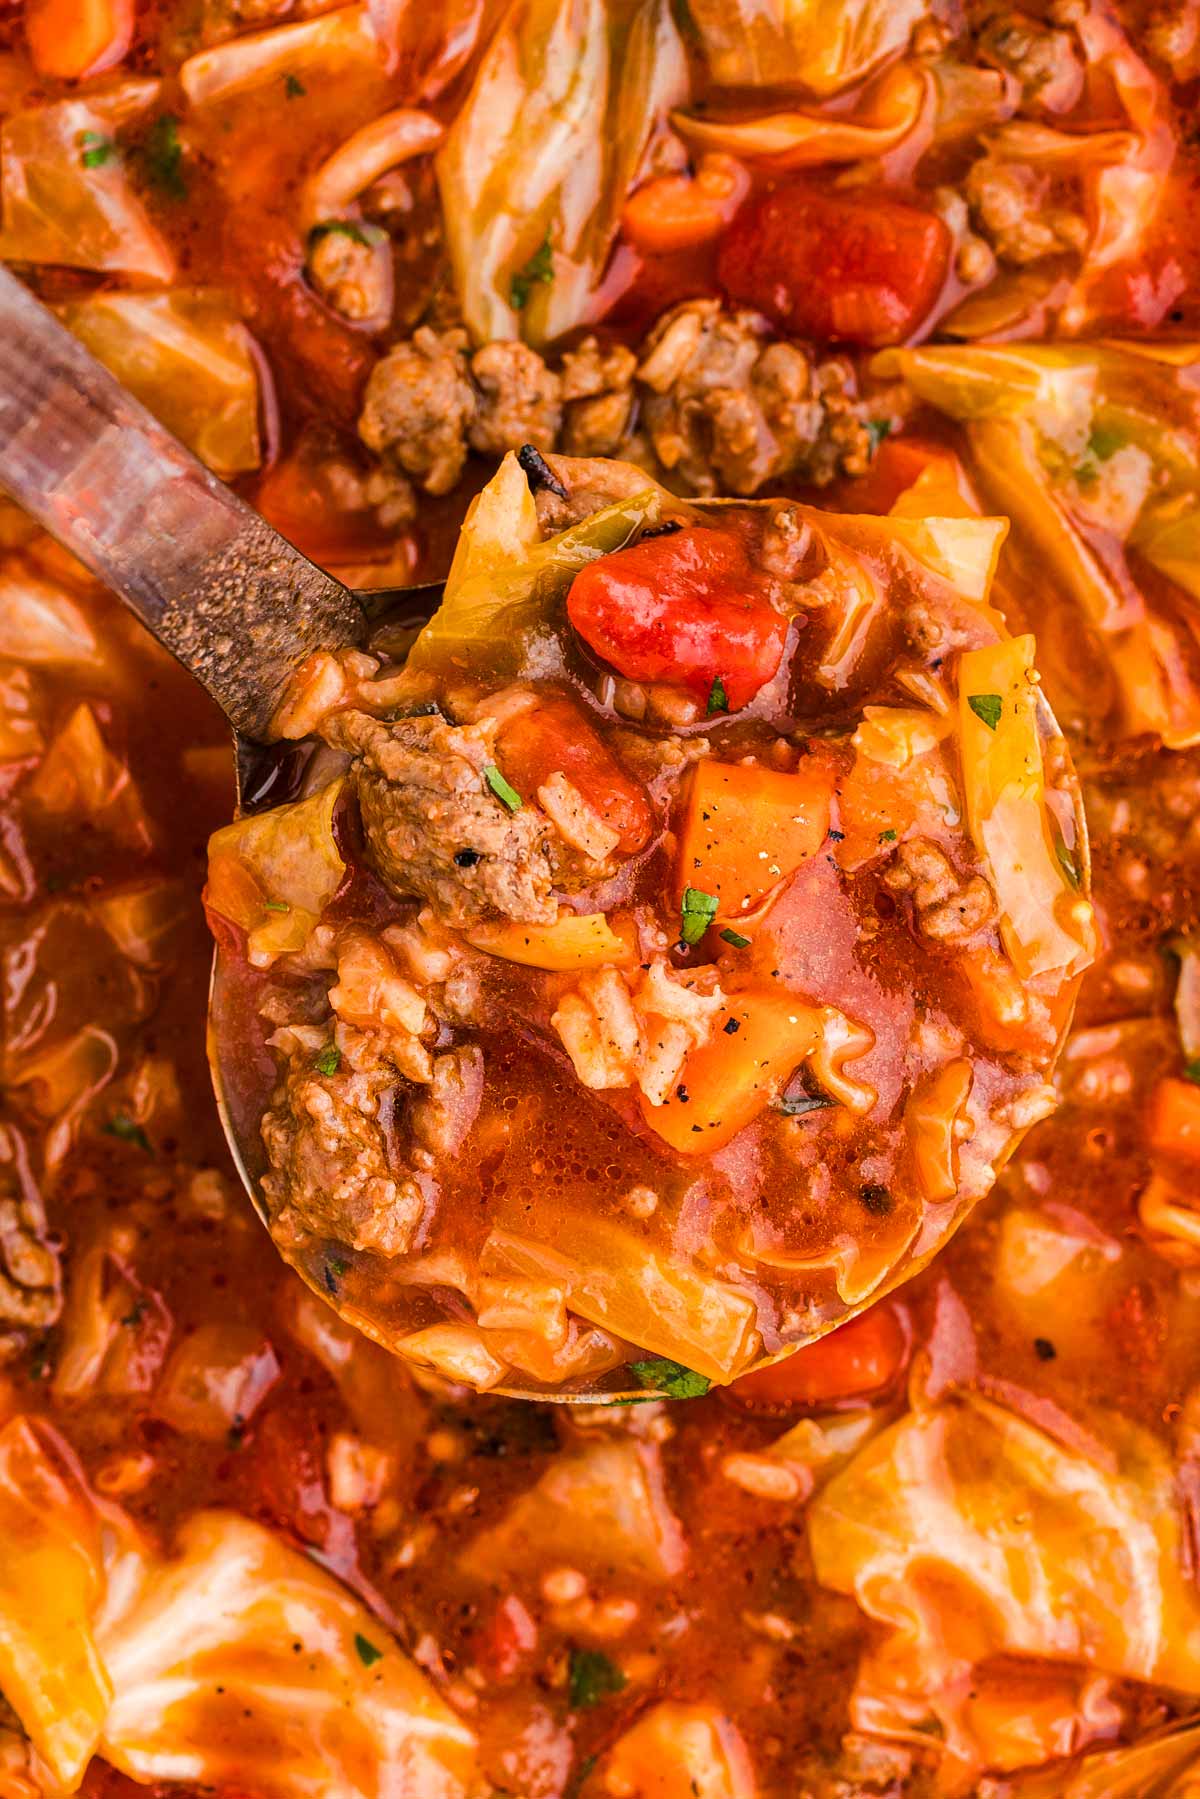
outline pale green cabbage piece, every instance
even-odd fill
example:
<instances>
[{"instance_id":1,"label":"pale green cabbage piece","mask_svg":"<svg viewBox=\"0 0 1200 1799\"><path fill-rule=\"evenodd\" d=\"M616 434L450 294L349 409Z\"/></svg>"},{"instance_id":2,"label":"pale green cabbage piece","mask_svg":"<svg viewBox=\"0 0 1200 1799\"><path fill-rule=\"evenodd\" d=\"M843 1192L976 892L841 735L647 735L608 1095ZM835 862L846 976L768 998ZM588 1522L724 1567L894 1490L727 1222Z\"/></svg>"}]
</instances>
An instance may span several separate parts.
<instances>
[{"instance_id":1,"label":"pale green cabbage piece","mask_svg":"<svg viewBox=\"0 0 1200 1799\"><path fill-rule=\"evenodd\" d=\"M160 81L132 78L105 92L61 99L52 104L13 113L0 125L0 258L7 261L68 266L162 282L173 279L174 257L137 196L113 134L151 108L161 93ZM108 153L88 167L83 158L88 148L103 145Z\"/></svg>"},{"instance_id":2,"label":"pale green cabbage piece","mask_svg":"<svg viewBox=\"0 0 1200 1799\"><path fill-rule=\"evenodd\" d=\"M618 0L514 0L483 57L468 98L458 113L437 159L447 241L465 321L478 342L521 337L536 345L554 339L585 320L618 227L620 212L653 130L670 109L687 99L686 63L667 0L638 0L632 8Z\"/></svg>"},{"instance_id":3,"label":"pale green cabbage piece","mask_svg":"<svg viewBox=\"0 0 1200 1799\"><path fill-rule=\"evenodd\" d=\"M217 474L225 478L258 469L262 458L259 425L259 374L253 339L228 300L217 291L181 288L155 293L106 293L67 303L58 309L64 323L164 425L192 449Z\"/></svg>"},{"instance_id":4,"label":"pale green cabbage piece","mask_svg":"<svg viewBox=\"0 0 1200 1799\"><path fill-rule=\"evenodd\" d=\"M929 13L928 0L687 0L688 11L714 81L725 87L794 86L821 96L836 93L862 79L885 59L906 48L914 26Z\"/></svg>"},{"instance_id":5,"label":"pale green cabbage piece","mask_svg":"<svg viewBox=\"0 0 1200 1799\"><path fill-rule=\"evenodd\" d=\"M871 1442L819 1492L809 1511L809 1536L818 1580L855 1598L866 1614L892 1633L884 1649L894 1669L907 1669L915 1689L950 1677L971 1638L967 1661L1008 1654L1081 1664L1111 1674L1200 1694L1200 1604L1182 1570L1180 1526L1169 1457L1151 1434L1112 1414L1098 1421L1094 1444L1084 1430L1068 1444L980 1394L968 1391L906 1416Z\"/></svg>"}]
</instances>

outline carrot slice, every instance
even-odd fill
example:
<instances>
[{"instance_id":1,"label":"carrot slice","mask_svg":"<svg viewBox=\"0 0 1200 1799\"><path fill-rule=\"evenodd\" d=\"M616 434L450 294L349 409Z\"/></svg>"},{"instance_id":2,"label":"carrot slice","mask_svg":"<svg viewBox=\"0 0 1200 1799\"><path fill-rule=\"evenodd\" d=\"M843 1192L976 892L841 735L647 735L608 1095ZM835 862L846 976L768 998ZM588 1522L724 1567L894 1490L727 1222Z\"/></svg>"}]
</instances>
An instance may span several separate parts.
<instances>
[{"instance_id":1,"label":"carrot slice","mask_svg":"<svg viewBox=\"0 0 1200 1799\"><path fill-rule=\"evenodd\" d=\"M1200 1164L1200 1085L1187 1080L1166 1078L1159 1081L1151 1096L1149 1114L1149 1141L1156 1151Z\"/></svg>"},{"instance_id":2,"label":"carrot slice","mask_svg":"<svg viewBox=\"0 0 1200 1799\"><path fill-rule=\"evenodd\" d=\"M730 764L707 759L695 766L680 838L676 873L679 896L689 887L717 898L719 917L736 918L751 911L765 896L819 850L829 830L832 775L827 765L814 759L793 775L754 765Z\"/></svg>"},{"instance_id":3,"label":"carrot slice","mask_svg":"<svg viewBox=\"0 0 1200 1799\"><path fill-rule=\"evenodd\" d=\"M882 1302L817 1341L801 1348L777 1362L743 1376L731 1383L730 1393L745 1404L769 1406L815 1405L879 1391L893 1380L905 1357L907 1335L893 1306Z\"/></svg>"},{"instance_id":4,"label":"carrot slice","mask_svg":"<svg viewBox=\"0 0 1200 1799\"><path fill-rule=\"evenodd\" d=\"M134 0L26 0L25 31L31 58L39 74L62 80L77 80L109 68L120 61L129 49L134 23Z\"/></svg>"},{"instance_id":5,"label":"carrot slice","mask_svg":"<svg viewBox=\"0 0 1200 1799\"><path fill-rule=\"evenodd\" d=\"M643 1117L660 1137L682 1154L707 1154L726 1145L767 1106L802 1060L816 1047L822 1036L821 1013L788 993L759 987L729 997L724 1012L717 1015L713 1037L688 1057L674 1094L659 1107L642 1100Z\"/></svg>"}]
</instances>

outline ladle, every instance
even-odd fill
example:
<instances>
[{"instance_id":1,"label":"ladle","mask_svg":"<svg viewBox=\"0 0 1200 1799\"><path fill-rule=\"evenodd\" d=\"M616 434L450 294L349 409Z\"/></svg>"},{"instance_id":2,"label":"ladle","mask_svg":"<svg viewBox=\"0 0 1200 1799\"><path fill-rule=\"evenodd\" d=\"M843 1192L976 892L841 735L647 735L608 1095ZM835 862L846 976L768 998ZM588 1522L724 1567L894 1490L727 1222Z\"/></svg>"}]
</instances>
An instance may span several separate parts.
<instances>
[{"instance_id":1,"label":"ladle","mask_svg":"<svg viewBox=\"0 0 1200 1799\"><path fill-rule=\"evenodd\" d=\"M230 722L237 754L239 801L246 810L275 802L281 763L262 741L290 678L312 652L363 643L380 610L409 619L429 615L439 590L419 587L353 593L310 562L173 438L12 275L0 267L0 487L110 587L207 690ZM209 1056L226 1136L242 1179L265 1221L255 1179L262 1157L256 1118L238 1098L237 1062L248 1046L234 957L217 954L209 1011ZM355 1255L334 1242L284 1252L309 1285L356 1327L393 1350L404 1330L396 1293L372 1287L369 1305L348 1303L328 1271L352 1266ZM890 1269L870 1296L874 1299L918 1271L940 1248L967 1210L965 1203L944 1208L944 1223ZM627 1397L629 1373L618 1370L593 1385L562 1392L514 1385L499 1390L522 1397L576 1401ZM1075 830L1086 890L1088 834L1075 781ZM1047 737L1062 735L1039 692L1042 729Z\"/></svg>"}]
</instances>

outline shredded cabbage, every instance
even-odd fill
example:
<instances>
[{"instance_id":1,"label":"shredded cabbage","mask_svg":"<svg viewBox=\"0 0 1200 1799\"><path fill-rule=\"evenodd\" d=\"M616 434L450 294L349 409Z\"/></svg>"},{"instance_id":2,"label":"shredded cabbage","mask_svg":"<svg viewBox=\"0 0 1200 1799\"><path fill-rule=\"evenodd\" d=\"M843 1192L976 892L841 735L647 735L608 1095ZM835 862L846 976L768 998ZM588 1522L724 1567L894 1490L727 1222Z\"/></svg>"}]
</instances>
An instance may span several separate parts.
<instances>
[{"instance_id":1,"label":"shredded cabbage","mask_svg":"<svg viewBox=\"0 0 1200 1799\"><path fill-rule=\"evenodd\" d=\"M916 24L929 14L928 0L688 0L688 9L714 82L725 87L794 86L820 96L831 95L863 79L887 58L904 49Z\"/></svg>"},{"instance_id":2,"label":"shredded cabbage","mask_svg":"<svg viewBox=\"0 0 1200 1799\"><path fill-rule=\"evenodd\" d=\"M124 159L116 151L95 166L85 166L80 146L91 135L107 144L118 130L156 103L162 83L148 79L125 81L106 92L64 99L52 104L11 114L0 127L0 200L4 224L0 232L0 257L6 261L55 264L166 282L174 276L174 258L135 193Z\"/></svg>"},{"instance_id":3,"label":"shredded cabbage","mask_svg":"<svg viewBox=\"0 0 1200 1799\"><path fill-rule=\"evenodd\" d=\"M653 131L669 109L687 97L686 63L667 0L638 0L632 10L614 0L515 0L482 60L470 94L455 118L437 162L449 251L466 323L479 342L520 337L539 346L585 321L618 227L620 213Z\"/></svg>"},{"instance_id":4,"label":"shredded cabbage","mask_svg":"<svg viewBox=\"0 0 1200 1799\"><path fill-rule=\"evenodd\" d=\"M14 558L7 558L0 576L0 655L22 663L58 667L98 667L103 659L93 630L82 608L64 592Z\"/></svg>"},{"instance_id":5,"label":"shredded cabbage","mask_svg":"<svg viewBox=\"0 0 1200 1799\"><path fill-rule=\"evenodd\" d=\"M262 456L259 428L259 365L252 337L230 304L216 291L177 289L155 294L107 293L67 303L58 309L65 325L171 430L216 473L224 478L258 469Z\"/></svg>"}]
</instances>

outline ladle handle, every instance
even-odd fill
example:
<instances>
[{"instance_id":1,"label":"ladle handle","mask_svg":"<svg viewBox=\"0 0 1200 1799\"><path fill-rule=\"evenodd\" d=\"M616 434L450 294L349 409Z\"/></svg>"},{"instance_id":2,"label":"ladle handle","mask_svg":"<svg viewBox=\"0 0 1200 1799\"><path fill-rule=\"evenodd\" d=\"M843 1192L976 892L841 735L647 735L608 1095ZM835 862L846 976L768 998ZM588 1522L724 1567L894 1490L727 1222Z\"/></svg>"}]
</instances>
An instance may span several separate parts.
<instances>
[{"instance_id":1,"label":"ladle handle","mask_svg":"<svg viewBox=\"0 0 1200 1799\"><path fill-rule=\"evenodd\" d=\"M291 675L313 650L359 642L365 625L355 596L305 558L165 430L9 271L0 266L0 487L122 599L206 688L242 735L260 739Z\"/></svg>"}]
</instances>

